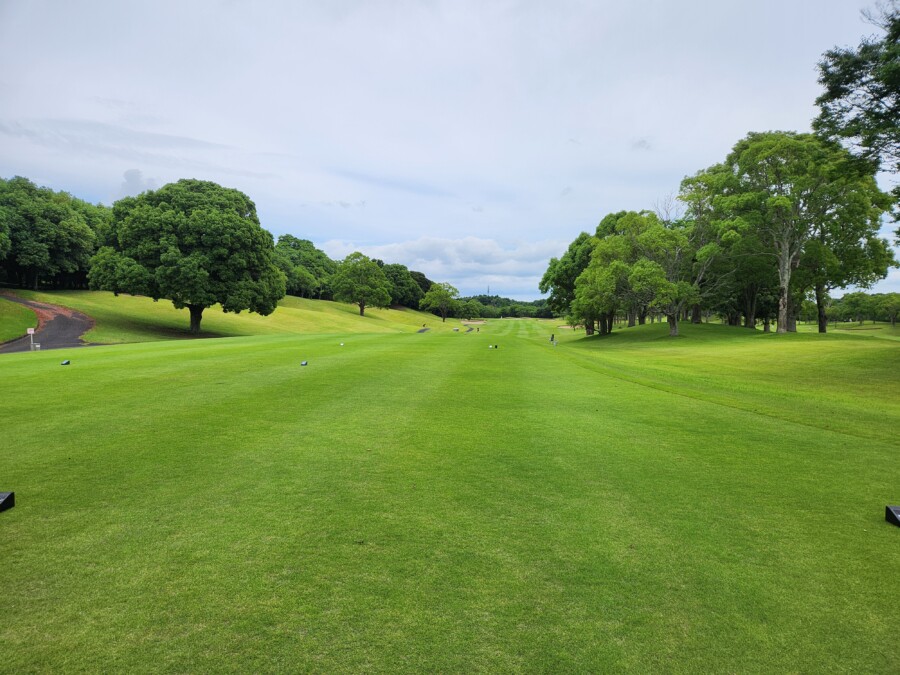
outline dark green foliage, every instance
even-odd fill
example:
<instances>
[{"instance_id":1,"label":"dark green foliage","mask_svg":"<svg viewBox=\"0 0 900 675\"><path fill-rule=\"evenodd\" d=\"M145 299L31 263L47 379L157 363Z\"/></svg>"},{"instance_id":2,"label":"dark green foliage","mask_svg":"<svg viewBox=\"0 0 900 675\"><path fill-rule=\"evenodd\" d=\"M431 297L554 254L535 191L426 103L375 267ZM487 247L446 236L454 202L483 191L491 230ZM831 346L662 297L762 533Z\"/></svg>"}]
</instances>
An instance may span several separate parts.
<instances>
[{"instance_id":1,"label":"dark green foliage","mask_svg":"<svg viewBox=\"0 0 900 675\"><path fill-rule=\"evenodd\" d=\"M414 270L410 270L410 275L413 279L419 286L422 291L423 295L430 289L434 282L429 279L422 273Z\"/></svg>"},{"instance_id":2,"label":"dark green foliage","mask_svg":"<svg viewBox=\"0 0 900 675\"><path fill-rule=\"evenodd\" d=\"M814 128L827 137L847 140L863 156L880 162L885 170L896 171L900 168L900 9L894 0L883 9L881 16L871 18L884 31L881 36L864 38L856 49L836 48L827 51L819 63L819 82L825 90L815 101L822 111L814 121Z\"/></svg>"},{"instance_id":3,"label":"dark green foliage","mask_svg":"<svg viewBox=\"0 0 900 675\"><path fill-rule=\"evenodd\" d=\"M539 288L542 293L550 293L548 304L551 310L559 314L564 314L568 312L571 304L575 298L575 286L577 278L589 264L594 241L587 233L582 232L571 244L561 258L552 258L548 268L539 283Z\"/></svg>"},{"instance_id":4,"label":"dark green foliage","mask_svg":"<svg viewBox=\"0 0 900 675\"><path fill-rule=\"evenodd\" d=\"M98 237L104 232L110 216L109 208L98 205L91 205L68 194L37 186L22 176L6 180L0 179L0 270L7 281L23 287L37 288L41 284L54 288L82 288L86 286L89 261L96 248Z\"/></svg>"},{"instance_id":5,"label":"dark green foliage","mask_svg":"<svg viewBox=\"0 0 900 675\"><path fill-rule=\"evenodd\" d=\"M399 264L383 264L382 269L391 286L391 304L403 306L418 310L420 300L425 294L406 266Z\"/></svg>"},{"instance_id":6,"label":"dark green foliage","mask_svg":"<svg viewBox=\"0 0 900 675\"><path fill-rule=\"evenodd\" d=\"M277 267L272 236L260 226L254 204L244 193L209 182L185 179L156 190L123 199L114 204L109 244L97 252L89 277L91 288L170 299L177 308L188 307L191 313L191 332L198 333L203 310L219 302L225 312L251 311L264 315L270 314L285 293L285 274Z\"/></svg>"},{"instance_id":7,"label":"dark green foliage","mask_svg":"<svg viewBox=\"0 0 900 675\"><path fill-rule=\"evenodd\" d=\"M882 29L883 35L864 38L856 49L835 48L825 53L819 64L819 82L825 90L816 100L821 112L813 123L814 129L827 138L844 140L859 156L877 163L883 170L895 173L900 172L900 8L896 0L892 0L886 5L882 5L880 16L869 16L870 20ZM900 205L900 185L893 189L894 205ZM900 228L895 233L900 244ZM900 218L900 211L894 216Z\"/></svg>"},{"instance_id":8,"label":"dark green foliage","mask_svg":"<svg viewBox=\"0 0 900 675\"><path fill-rule=\"evenodd\" d=\"M359 307L360 315L364 316L366 306L387 307L391 304L391 285L380 266L373 260L358 252L353 252L339 266L337 272L333 275L331 284L335 300L356 303Z\"/></svg>"}]
</instances>

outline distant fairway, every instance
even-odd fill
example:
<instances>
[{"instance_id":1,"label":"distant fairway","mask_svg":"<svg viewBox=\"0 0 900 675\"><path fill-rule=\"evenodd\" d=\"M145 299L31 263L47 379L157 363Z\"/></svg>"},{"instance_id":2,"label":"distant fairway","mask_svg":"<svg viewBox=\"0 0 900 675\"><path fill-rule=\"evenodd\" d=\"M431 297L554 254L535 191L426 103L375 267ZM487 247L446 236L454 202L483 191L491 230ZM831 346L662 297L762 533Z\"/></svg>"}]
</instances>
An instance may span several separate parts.
<instances>
[{"instance_id":1,"label":"distant fairway","mask_svg":"<svg viewBox=\"0 0 900 675\"><path fill-rule=\"evenodd\" d=\"M662 324L615 331L609 338L584 339L550 321L496 320L467 335L431 319L432 332L417 334L419 315L337 325L338 309L326 307L318 328L303 301L272 316L277 335L158 342L0 356L1 490L16 490L17 507L0 515L0 596L6 619L0 627L0 661L7 671L312 671L329 672L612 671L715 672L900 671L900 529L884 523L884 505L900 502L897 429L900 424L900 343L846 335L770 335L722 326L683 326L684 338L668 339ZM225 317L208 309L203 327L220 334L236 334L260 316ZM186 327L186 313L161 322L157 338ZM137 311L107 331L139 335ZM115 314L106 299L97 308ZM546 338L563 335L555 349Z\"/></svg>"}]
</instances>

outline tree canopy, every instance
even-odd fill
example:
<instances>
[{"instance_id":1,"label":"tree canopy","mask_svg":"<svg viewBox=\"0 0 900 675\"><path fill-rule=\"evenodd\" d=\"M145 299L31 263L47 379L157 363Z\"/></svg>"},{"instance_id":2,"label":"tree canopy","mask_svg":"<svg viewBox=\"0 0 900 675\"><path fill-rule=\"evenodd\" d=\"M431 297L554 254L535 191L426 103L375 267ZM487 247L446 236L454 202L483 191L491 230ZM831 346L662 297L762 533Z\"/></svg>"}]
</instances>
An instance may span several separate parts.
<instances>
[{"instance_id":1,"label":"tree canopy","mask_svg":"<svg viewBox=\"0 0 900 675\"><path fill-rule=\"evenodd\" d=\"M189 308L191 333L198 333L204 308L220 303L224 312L250 311L265 315L272 313L285 293L285 276L275 263L273 236L260 226L254 203L242 192L205 181L185 179L135 197L127 197L114 203L112 223L105 244L94 257L89 279L91 288L170 299L177 308Z\"/></svg>"},{"instance_id":2,"label":"tree canopy","mask_svg":"<svg viewBox=\"0 0 900 675\"><path fill-rule=\"evenodd\" d=\"M391 304L400 305L418 310L420 300L425 295L421 288L406 266L399 264L384 264L382 269L391 286Z\"/></svg>"},{"instance_id":3,"label":"tree canopy","mask_svg":"<svg viewBox=\"0 0 900 675\"><path fill-rule=\"evenodd\" d=\"M317 298L330 298L330 279L337 269L337 264L309 240L301 239L289 234L279 236L275 248L277 263L287 277L287 293L298 297Z\"/></svg>"},{"instance_id":4,"label":"tree canopy","mask_svg":"<svg viewBox=\"0 0 900 675\"><path fill-rule=\"evenodd\" d=\"M11 283L36 289L42 284L54 287L85 287L90 259L96 249L98 237L104 231L110 216L108 208L87 203L68 194L37 186L28 179L18 176L8 180L0 179L0 272Z\"/></svg>"},{"instance_id":5,"label":"tree canopy","mask_svg":"<svg viewBox=\"0 0 900 675\"><path fill-rule=\"evenodd\" d=\"M422 300L419 306L423 309L438 312L442 318L442 322L445 322L448 315L455 307L459 293L457 289L448 283L435 283L431 287Z\"/></svg>"},{"instance_id":6,"label":"tree canopy","mask_svg":"<svg viewBox=\"0 0 900 675\"><path fill-rule=\"evenodd\" d=\"M354 303L358 305L361 317L365 315L366 306L383 307L389 307L391 300L391 285L380 266L373 260L358 251L347 256L339 265L337 271L332 278L332 287L335 300Z\"/></svg>"},{"instance_id":7,"label":"tree canopy","mask_svg":"<svg viewBox=\"0 0 900 675\"><path fill-rule=\"evenodd\" d=\"M864 38L856 49L834 48L826 52L819 64L819 82L825 90L816 100L821 112L814 122L814 129L828 138L846 140L860 155L879 162L884 170L896 172L900 170L900 4L893 0L882 6L879 14L868 13L869 20L883 31L883 35Z\"/></svg>"}]
</instances>

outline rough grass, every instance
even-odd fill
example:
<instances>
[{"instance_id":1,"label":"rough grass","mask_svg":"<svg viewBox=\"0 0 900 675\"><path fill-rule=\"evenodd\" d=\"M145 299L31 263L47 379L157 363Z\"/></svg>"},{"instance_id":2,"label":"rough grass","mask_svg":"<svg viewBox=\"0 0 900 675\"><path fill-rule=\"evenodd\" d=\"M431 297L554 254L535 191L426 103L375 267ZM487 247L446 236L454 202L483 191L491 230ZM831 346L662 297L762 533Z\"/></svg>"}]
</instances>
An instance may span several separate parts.
<instances>
[{"instance_id":1,"label":"rough grass","mask_svg":"<svg viewBox=\"0 0 900 675\"><path fill-rule=\"evenodd\" d=\"M28 327L37 327L37 318L33 311L23 306L11 301L7 300L0 296L0 344L19 338L25 335Z\"/></svg>"},{"instance_id":2,"label":"rough grass","mask_svg":"<svg viewBox=\"0 0 900 675\"><path fill-rule=\"evenodd\" d=\"M900 667L896 628L900 623L900 530L884 523L884 505L900 501L896 448L899 348L894 342L837 336L769 336L716 326L685 327L682 339L668 340L661 325L617 331L609 338L584 339L549 322L495 321L475 333L255 336L221 340L166 342L0 356L4 442L0 448L0 489L16 489L17 507L0 515L5 564L0 567L0 593L8 620L0 624L0 660L9 671L446 671L896 672ZM546 341L552 331L563 339L556 349Z\"/></svg>"}]
</instances>

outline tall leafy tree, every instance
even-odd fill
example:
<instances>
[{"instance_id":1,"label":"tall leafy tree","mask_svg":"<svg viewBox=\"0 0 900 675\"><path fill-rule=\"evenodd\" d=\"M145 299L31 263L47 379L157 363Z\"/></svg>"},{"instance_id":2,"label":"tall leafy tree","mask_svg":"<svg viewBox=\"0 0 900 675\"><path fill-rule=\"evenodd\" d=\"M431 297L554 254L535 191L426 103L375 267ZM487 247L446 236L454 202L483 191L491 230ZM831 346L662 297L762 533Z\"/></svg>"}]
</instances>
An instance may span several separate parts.
<instances>
[{"instance_id":1,"label":"tall leafy tree","mask_svg":"<svg viewBox=\"0 0 900 675\"><path fill-rule=\"evenodd\" d=\"M191 333L199 333L203 311L218 302L225 312L251 311L264 315L272 313L285 293L285 276L276 264L272 235L261 227L253 202L242 192L205 181L184 179L155 190L114 203L109 245L100 249L94 259L89 277L91 288L146 295L156 300L163 298L171 300L176 308L189 308Z\"/></svg>"},{"instance_id":2,"label":"tall leafy tree","mask_svg":"<svg viewBox=\"0 0 900 675\"><path fill-rule=\"evenodd\" d=\"M442 318L442 322L445 322L448 315L455 307L459 293L457 289L447 282L433 284L420 303L420 308L438 312Z\"/></svg>"},{"instance_id":3,"label":"tall leafy tree","mask_svg":"<svg viewBox=\"0 0 900 675\"><path fill-rule=\"evenodd\" d=\"M366 306L383 307L389 307L391 300L391 285L380 266L373 260L358 251L349 255L341 262L331 280L332 289L336 300L358 304L360 316L364 316Z\"/></svg>"},{"instance_id":4,"label":"tall leafy tree","mask_svg":"<svg viewBox=\"0 0 900 675\"><path fill-rule=\"evenodd\" d=\"M593 247L596 242L588 233L582 232L570 245L565 253L559 258L552 258L547 269L539 283L539 288L542 293L550 293L548 304L553 311L563 315L570 312L570 306L575 299L576 281L581 273L585 270L590 262ZM592 325L585 324L588 332L592 332Z\"/></svg>"},{"instance_id":5,"label":"tall leafy tree","mask_svg":"<svg viewBox=\"0 0 900 675\"><path fill-rule=\"evenodd\" d=\"M774 258L779 281L778 332L785 332L789 326L791 298L791 280L806 247L819 231L832 233L854 221L862 230L871 229L885 203L870 174L840 146L812 135L789 132L750 133L736 144L726 161L734 177L734 182L724 202L740 219L742 227L751 229L761 242L767 254Z\"/></svg>"},{"instance_id":6,"label":"tall leafy tree","mask_svg":"<svg viewBox=\"0 0 900 675\"><path fill-rule=\"evenodd\" d=\"M862 156L879 162L882 169L900 173L900 2L892 0L882 6L879 14L869 14L869 20L883 31L881 35L866 37L855 49L835 48L825 53L819 64L819 82L825 89L816 100L821 112L812 125L816 131L831 139L841 139L849 143L852 149ZM895 200L900 204L900 186L894 190Z\"/></svg>"},{"instance_id":7,"label":"tall leafy tree","mask_svg":"<svg viewBox=\"0 0 900 675\"><path fill-rule=\"evenodd\" d=\"M89 261L96 248L97 232L109 217L107 207L90 205L65 193L37 186L28 179L18 176L8 180L0 180L0 265L11 282L37 289L41 283L57 286L79 287L85 284Z\"/></svg>"}]
</instances>

